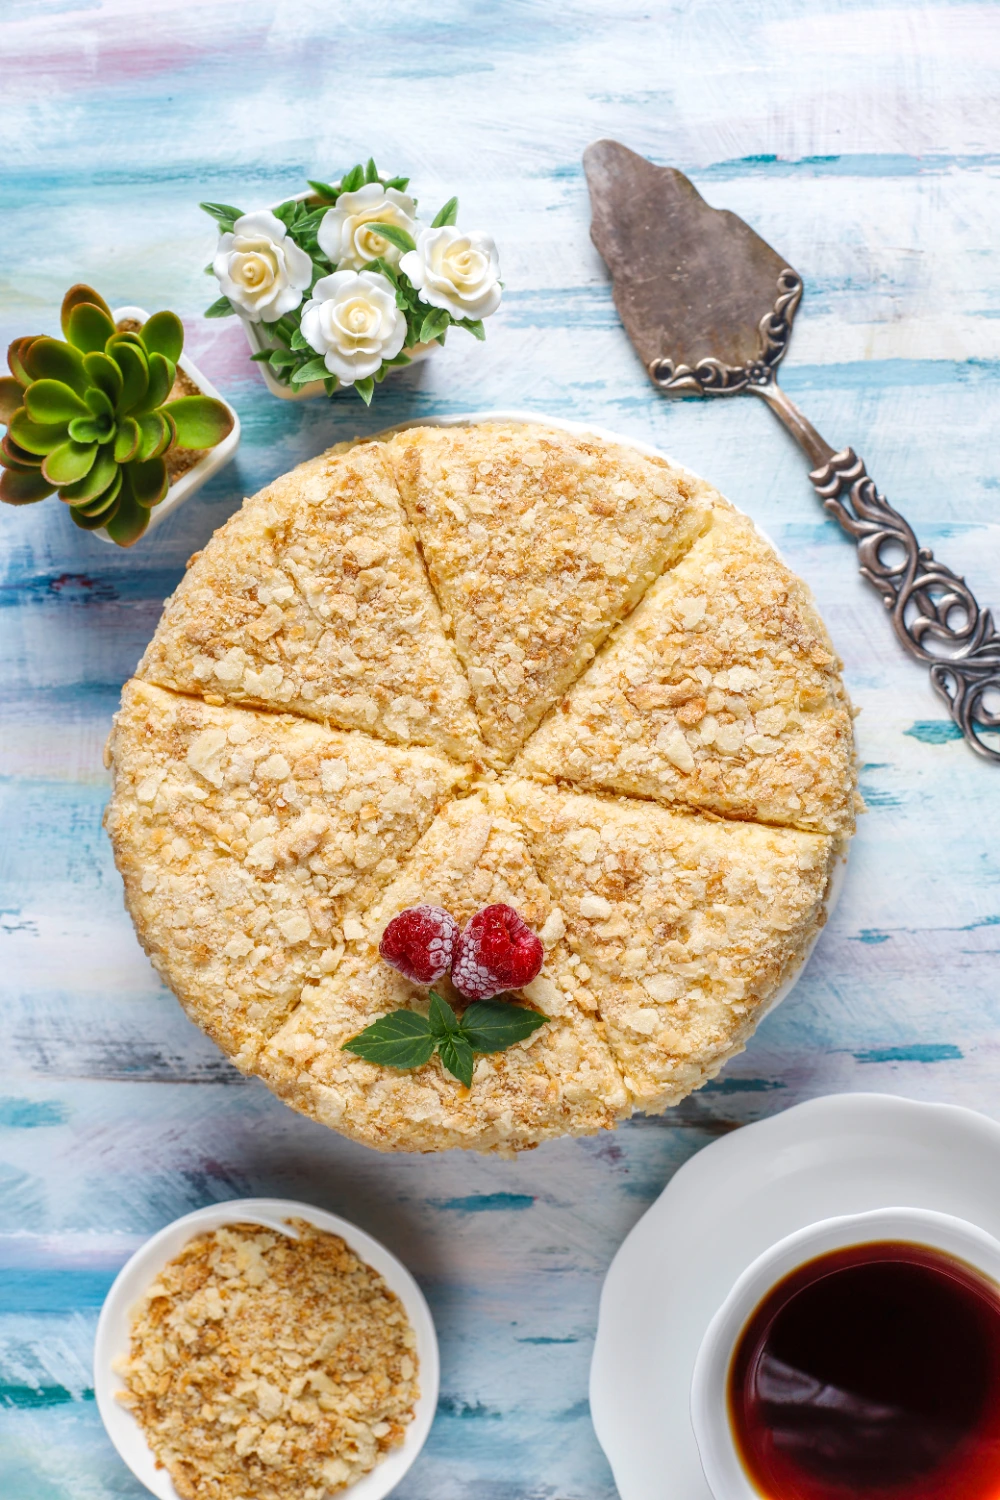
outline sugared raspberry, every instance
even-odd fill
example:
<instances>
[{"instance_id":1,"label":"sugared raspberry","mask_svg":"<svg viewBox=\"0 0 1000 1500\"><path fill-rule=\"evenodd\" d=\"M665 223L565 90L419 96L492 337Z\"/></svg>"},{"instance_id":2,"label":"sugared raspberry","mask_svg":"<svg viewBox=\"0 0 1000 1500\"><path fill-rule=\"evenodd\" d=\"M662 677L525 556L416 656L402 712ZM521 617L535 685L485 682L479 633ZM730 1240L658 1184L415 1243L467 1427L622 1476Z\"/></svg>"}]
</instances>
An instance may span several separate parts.
<instances>
[{"instance_id":1,"label":"sugared raspberry","mask_svg":"<svg viewBox=\"0 0 1000 1500\"><path fill-rule=\"evenodd\" d=\"M463 997L472 1000L488 999L506 990L522 988L537 976L543 964L544 950L541 941L513 908L505 904L494 904L475 914L455 940L451 975L454 986Z\"/></svg>"},{"instance_id":2,"label":"sugared raspberry","mask_svg":"<svg viewBox=\"0 0 1000 1500\"><path fill-rule=\"evenodd\" d=\"M411 981L423 985L429 985L446 973L452 963L454 946L458 933L457 925L450 913L438 906L420 905L405 910L390 921L383 933L379 948L382 958Z\"/></svg>"}]
</instances>

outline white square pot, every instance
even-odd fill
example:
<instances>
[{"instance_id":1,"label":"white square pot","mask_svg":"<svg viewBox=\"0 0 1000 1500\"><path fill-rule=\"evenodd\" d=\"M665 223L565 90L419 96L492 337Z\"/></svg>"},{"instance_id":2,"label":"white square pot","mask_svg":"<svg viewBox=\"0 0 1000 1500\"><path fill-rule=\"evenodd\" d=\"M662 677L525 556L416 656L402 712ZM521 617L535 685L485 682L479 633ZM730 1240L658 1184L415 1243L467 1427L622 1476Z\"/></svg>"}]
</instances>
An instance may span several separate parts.
<instances>
[{"instance_id":1,"label":"white square pot","mask_svg":"<svg viewBox=\"0 0 1000 1500\"><path fill-rule=\"evenodd\" d=\"M164 499L150 510L150 519L144 536L154 529L227 464L234 457L240 441L241 427L238 413L190 359L182 352L177 367L184 372L203 394L218 400L227 408L233 419L233 428L224 439L170 486ZM113 310L113 317L116 323L126 319L144 323L151 316L143 309L136 306L123 306ZM92 533L107 544L116 545L104 527Z\"/></svg>"}]
</instances>

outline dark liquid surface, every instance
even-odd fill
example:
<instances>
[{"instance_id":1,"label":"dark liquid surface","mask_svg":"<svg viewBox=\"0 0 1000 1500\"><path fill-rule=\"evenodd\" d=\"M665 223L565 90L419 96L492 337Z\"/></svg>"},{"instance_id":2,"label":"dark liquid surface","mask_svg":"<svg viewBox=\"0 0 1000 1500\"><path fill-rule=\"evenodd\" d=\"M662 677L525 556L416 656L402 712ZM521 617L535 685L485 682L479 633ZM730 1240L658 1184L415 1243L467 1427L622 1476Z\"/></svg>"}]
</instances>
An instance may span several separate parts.
<instances>
[{"instance_id":1,"label":"dark liquid surface","mask_svg":"<svg viewBox=\"0 0 1000 1500\"><path fill-rule=\"evenodd\" d=\"M944 1254L909 1243L881 1241L829 1253L799 1268L770 1291L742 1332L729 1369L729 1416L745 1470L766 1500L1000 1500L1000 1297L995 1286L967 1265Z\"/></svg>"}]
</instances>

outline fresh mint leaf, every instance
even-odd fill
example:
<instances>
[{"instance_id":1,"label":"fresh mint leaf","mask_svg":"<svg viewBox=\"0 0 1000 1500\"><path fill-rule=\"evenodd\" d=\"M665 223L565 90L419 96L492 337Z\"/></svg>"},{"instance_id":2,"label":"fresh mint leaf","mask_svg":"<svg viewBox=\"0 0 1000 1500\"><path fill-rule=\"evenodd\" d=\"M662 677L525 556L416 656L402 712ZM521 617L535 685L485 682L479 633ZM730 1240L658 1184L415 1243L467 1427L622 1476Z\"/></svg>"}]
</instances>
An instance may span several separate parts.
<instances>
[{"instance_id":1,"label":"fresh mint leaf","mask_svg":"<svg viewBox=\"0 0 1000 1500\"><path fill-rule=\"evenodd\" d=\"M313 380L325 379L329 372L322 357L314 357L294 370L291 376L292 384L298 386L302 385Z\"/></svg>"},{"instance_id":2,"label":"fresh mint leaf","mask_svg":"<svg viewBox=\"0 0 1000 1500\"><path fill-rule=\"evenodd\" d=\"M365 183L375 183L380 181L379 176L375 162L373 157L370 157L366 166L365 173Z\"/></svg>"},{"instance_id":3,"label":"fresh mint leaf","mask_svg":"<svg viewBox=\"0 0 1000 1500\"><path fill-rule=\"evenodd\" d=\"M438 1054L444 1069L455 1077L467 1088L471 1087L473 1079L474 1061L473 1050L460 1031L439 1039L437 1046Z\"/></svg>"},{"instance_id":4,"label":"fresh mint leaf","mask_svg":"<svg viewBox=\"0 0 1000 1500\"><path fill-rule=\"evenodd\" d=\"M457 219L458 205L458 198L453 196L439 211L432 222L432 228L454 225Z\"/></svg>"},{"instance_id":5,"label":"fresh mint leaf","mask_svg":"<svg viewBox=\"0 0 1000 1500\"><path fill-rule=\"evenodd\" d=\"M407 251L416 249L415 241L409 233L398 226L373 220L364 227L377 234L402 250Z\"/></svg>"},{"instance_id":6,"label":"fresh mint leaf","mask_svg":"<svg viewBox=\"0 0 1000 1500\"><path fill-rule=\"evenodd\" d=\"M219 318L233 315L237 312L227 297L223 296L218 299L206 309L203 315L207 318Z\"/></svg>"},{"instance_id":7,"label":"fresh mint leaf","mask_svg":"<svg viewBox=\"0 0 1000 1500\"><path fill-rule=\"evenodd\" d=\"M346 1050L369 1062L400 1069L420 1068L429 1061L435 1051L435 1042L426 1019L415 1011L403 1009L383 1016L356 1036L344 1043L341 1050Z\"/></svg>"},{"instance_id":8,"label":"fresh mint leaf","mask_svg":"<svg viewBox=\"0 0 1000 1500\"><path fill-rule=\"evenodd\" d=\"M317 196L332 203L335 202L341 190L327 183L320 181L308 179L308 184Z\"/></svg>"},{"instance_id":9,"label":"fresh mint leaf","mask_svg":"<svg viewBox=\"0 0 1000 1500\"><path fill-rule=\"evenodd\" d=\"M445 309L431 308L424 317L420 327L419 336L419 342L426 343L438 338L447 328L451 320L450 315Z\"/></svg>"},{"instance_id":10,"label":"fresh mint leaf","mask_svg":"<svg viewBox=\"0 0 1000 1500\"><path fill-rule=\"evenodd\" d=\"M374 381L372 377L354 381L354 388L366 406L370 406L374 390Z\"/></svg>"},{"instance_id":11,"label":"fresh mint leaf","mask_svg":"<svg viewBox=\"0 0 1000 1500\"><path fill-rule=\"evenodd\" d=\"M464 1012L462 1018L462 1032L474 1051L481 1053L499 1052L524 1039L545 1024L549 1018L534 1010L506 1001L492 999L471 1003Z\"/></svg>"},{"instance_id":12,"label":"fresh mint leaf","mask_svg":"<svg viewBox=\"0 0 1000 1500\"><path fill-rule=\"evenodd\" d=\"M461 1028L457 1014L446 1000L432 989L429 993L429 1013L428 1020L431 1032L437 1039L450 1034L457 1033Z\"/></svg>"},{"instance_id":13,"label":"fresh mint leaf","mask_svg":"<svg viewBox=\"0 0 1000 1500\"><path fill-rule=\"evenodd\" d=\"M234 221L243 216L243 211L230 205L218 203L202 202L198 206L217 221L224 232L232 230Z\"/></svg>"},{"instance_id":14,"label":"fresh mint leaf","mask_svg":"<svg viewBox=\"0 0 1000 1500\"><path fill-rule=\"evenodd\" d=\"M365 172L363 166L359 163L343 176L341 183L341 192L353 192L360 188L365 183Z\"/></svg>"},{"instance_id":15,"label":"fresh mint leaf","mask_svg":"<svg viewBox=\"0 0 1000 1500\"><path fill-rule=\"evenodd\" d=\"M470 332L477 340L484 341L486 336L482 320L474 320L466 318L458 321L456 325Z\"/></svg>"}]
</instances>

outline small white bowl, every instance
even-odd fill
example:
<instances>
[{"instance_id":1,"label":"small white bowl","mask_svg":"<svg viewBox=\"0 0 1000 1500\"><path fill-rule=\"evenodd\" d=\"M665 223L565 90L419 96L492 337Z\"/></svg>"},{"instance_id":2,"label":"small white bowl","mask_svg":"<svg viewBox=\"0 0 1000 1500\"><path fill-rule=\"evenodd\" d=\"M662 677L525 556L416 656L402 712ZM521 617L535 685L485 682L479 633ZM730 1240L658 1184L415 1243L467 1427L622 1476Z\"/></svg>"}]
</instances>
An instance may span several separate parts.
<instances>
[{"instance_id":1,"label":"small white bowl","mask_svg":"<svg viewBox=\"0 0 1000 1500\"><path fill-rule=\"evenodd\" d=\"M296 388L278 381L271 371L266 361L256 361L257 366L269 391L281 399L295 401L314 399L327 395L323 379L309 382ZM237 313L251 349L254 354L284 346L269 340L263 323L254 323L237 309ZM421 361L441 346L435 341L425 344L416 344L407 351L411 364ZM267 206L272 211L289 201L302 201L313 195L312 189L308 188L288 198L281 199ZM396 366L393 371L409 367Z\"/></svg>"},{"instance_id":2,"label":"small white bowl","mask_svg":"<svg viewBox=\"0 0 1000 1500\"><path fill-rule=\"evenodd\" d=\"M439 1355L435 1328L426 1300L412 1275L393 1254L371 1236L344 1219L307 1204L281 1199L251 1198L210 1205L177 1219L148 1240L121 1269L106 1297L97 1326L94 1356L94 1386L97 1406L110 1439L131 1471L160 1500L180 1500L167 1469L158 1468L141 1426L115 1396L126 1387L113 1368L115 1360L129 1352L131 1313L161 1269L197 1234L239 1222L253 1222L289 1234L285 1220L303 1218L318 1229L340 1235L350 1248L380 1275L403 1304L416 1337L420 1394L402 1445L346 1490L353 1500L383 1500L403 1478L424 1445L436 1411L439 1386Z\"/></svg>"},{"instance_id":3,"label":"small white bowl","mask_svg":"<svg viewBox=\"0 0 1000 1500\"><path fill-rule=\"evenodd\" d=\"M203 394L218 400L227 407L233 419L233 428L225 438L171 485L164 499L150 510L150 518L144 536L156 528L165 518L188 499L233 458L240 442L241 426L238 413L190 359L182 352L177 367L187 375ZM126 319L144 323L151 315L138 306L124 306L113 310L113 317L116 323ZM92 533L108 544L116 545L104 527Z\"/></svg>"},{"instance_id":4,"label":"small white bowl","mask_svg":"<svg viewBox=\"0 0 1000 1500\"><path fill-rule=\"evenodd\" d=\"M935 1211L898 1207L827 1219L811 1224L772 1245L746 1269L708 1325L695 1362L691 1387L691 1419L705 1477L715 1500L761 1500L760 1492L750 1479L740 1459L729 1418L727 1386L731 1361L741 1334L751 1316L773 1287L797 1268L826 1253L856 1245L885 1241L913 1243L946 1253L973 1267L996 1284L1000 1283L1000 1241L965 1220Z\"/></svg>"}]
</instances>

